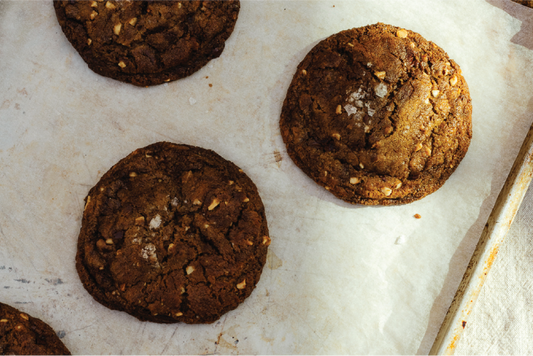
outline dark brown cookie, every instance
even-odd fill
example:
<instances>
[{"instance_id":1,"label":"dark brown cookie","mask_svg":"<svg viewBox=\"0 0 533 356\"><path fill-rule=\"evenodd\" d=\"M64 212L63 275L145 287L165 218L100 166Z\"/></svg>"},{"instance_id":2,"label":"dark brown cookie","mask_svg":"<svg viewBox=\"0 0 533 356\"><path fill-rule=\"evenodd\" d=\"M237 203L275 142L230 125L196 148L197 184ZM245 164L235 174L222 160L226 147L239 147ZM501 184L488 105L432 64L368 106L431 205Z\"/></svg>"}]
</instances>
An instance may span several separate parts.
<instances>
[{"instance_id":1,"label":"dark brown cookie","mask_svg":"<svg viewBox=\"0 0 533 356\"><path fill-rule=\"evenodd\" d=\"M280 122L281 133L290 157L309 177L338 197L350 203L372 205L394 205L408 203L422 198L440 188L456 168L466 153L471 139L471 101L468 88L458 65L439 47L411 31L379 23L374 25L343 31L318 43L299 65L284 102Z\"/></svg>"},{"instance_id":2,"label":"dark brown cookie","mask_svg":"<svg viewBox=\"0 0 533 356\"><path fill-rule=\"evenodd\" d=\"M533 8L533 0L512 0L512 1L529 7Z\"/></svg>"},{"instance_id":3,"label":"dark brown cookie","mask_svg":"<svg viewBox=\"0 0 533 356\"><path fill-rule=\"evenodd\" d=\"M191 323L211 323L228 311L234 309L250 295L260 277L270 242L264 208L254 183L238 167L211 151L191 146L160 142L135 151L111 168L90 191L87 197L79 239L76 266L83 285L96 300L109 308L124 311L142 320L164 323L182 322Z\"/></svg>"},{"instance_id":4,"label":"dark brown cookie","mask_svg":"<svg viewBox=\"0 0 533 356\"><path fill-rule=\"evenodd\" d=\"M139 86L155 85L179 79L191 75L212 59L220 56L224 48L225 42L232 32L241 6L239 0L211 1L188 1L182 0L148 1L115 0L111 1L53 1L59 23L67 38L92 70L101 75Z\"/></svg>"},{"instance_id":5,"label":"dark brown cookie","mask_svg":"<svg viewBox=\"0 0 533 356\"><path fill-rule=\"evenodd\" d=\"M61 341L52 328L39 319L30 316L6 304L0 303L0 354L4 355L8 354L23 355L70 355L70 352Z\"/></svg>"}]
</instances>

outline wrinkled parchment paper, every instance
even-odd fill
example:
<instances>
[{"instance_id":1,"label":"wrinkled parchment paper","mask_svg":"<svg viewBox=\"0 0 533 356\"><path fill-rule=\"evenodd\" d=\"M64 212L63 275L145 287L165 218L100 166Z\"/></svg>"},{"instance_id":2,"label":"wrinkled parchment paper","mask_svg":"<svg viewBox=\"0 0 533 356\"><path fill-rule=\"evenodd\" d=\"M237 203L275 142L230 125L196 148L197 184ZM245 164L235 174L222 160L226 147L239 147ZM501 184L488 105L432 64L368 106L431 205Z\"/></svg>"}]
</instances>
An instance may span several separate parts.
<instances>
[{"instance_id":1,"label":"wrinkled parchment paper","mask_svg":"<svg viewBox=\"0 0 533 356\"><path fill-rule=\"evenodd\" d=\"M99 76L90 71L62 34L50 1L1 1L0 7L0 300L49 322L73 353L98 354L307 353L396 354L428 353L495 200L532 121L533 54L520 35L523 20L504 10L508 0L465 0L242 1L239 19L221 57L186 79L150 88L138 88ZM122 312L111 311L92 300L77 278L74 260L84 198L88 191L111 166L135 149L162 140L190 144L212 149L241 167L256 183L266 208L272 242L263 275L252 296L239 307L211 325L162 325L141 322ZM317 42L338 31L378 22L388 23L413 30L442 47L461 66L472 95L474 134L470 150L457 170L440 190L418 202L399 207L361 207L341 202L306 177L289 159L279 133L278 122L284 96L298 63Z\"/></svg>"}]
</instances>

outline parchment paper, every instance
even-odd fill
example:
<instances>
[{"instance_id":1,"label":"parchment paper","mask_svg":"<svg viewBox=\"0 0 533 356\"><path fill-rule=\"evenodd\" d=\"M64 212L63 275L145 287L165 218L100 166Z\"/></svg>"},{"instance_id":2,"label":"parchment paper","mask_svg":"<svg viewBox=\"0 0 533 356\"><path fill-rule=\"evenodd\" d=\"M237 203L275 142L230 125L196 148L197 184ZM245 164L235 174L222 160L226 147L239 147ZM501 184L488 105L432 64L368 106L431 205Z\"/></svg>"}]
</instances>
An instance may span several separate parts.
<instances>
[{"instance_id":1,"label":"parchment paper","mask_svg":"<svg viewBox=\"0 0 533 356\"><path fill-rule=\"evenodd\" d=\"M533 52L515 40L523 22L502 9L504 0L336 1L242 1L238 23L221 57L189 78L155 87L141 89L99 76L90 71L62 34L49 1L0 1L0 300L46 321L54 328L73 353L107 354L290 353L412 354L428 352L499 191L531 123L533 104L531 91ZM213 149L242 168L255 182L265 203L272 242L263 275L254 293L241 306L210 325L162 325L141 322L122 312L111 311L95 302L83 288L75 271L74 260L85 195L107 169L133 150L163 139ZM343 203L308 179L289 159L279 133L278 123L282 102L296 66L317 42L336 32L380 21L407 28L440 45L461 66L472 95L474 136L467 156L442 189L418 202L399 207L361 207Z\"/></svg>"}]
</instances>

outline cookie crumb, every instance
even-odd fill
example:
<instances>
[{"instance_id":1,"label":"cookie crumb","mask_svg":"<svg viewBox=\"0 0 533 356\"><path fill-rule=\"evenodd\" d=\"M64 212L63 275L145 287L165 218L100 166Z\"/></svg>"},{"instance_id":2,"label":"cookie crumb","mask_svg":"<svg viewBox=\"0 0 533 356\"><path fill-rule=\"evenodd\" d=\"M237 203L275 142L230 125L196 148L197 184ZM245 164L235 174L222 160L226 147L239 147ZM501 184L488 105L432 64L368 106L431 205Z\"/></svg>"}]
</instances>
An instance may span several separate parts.
<instances>
[{"instance_id":1,"label":"cookie crumb","mask_svg":"<svg viewBox=\"0 0 533 356\"><path fill-rule=\"evenodd\" d=\"M405 243L406 242L406 238L405 235L401 235L396 239L395 244L397 245L401 245Z\"/></svg>"},{"instance_id":2,"label":"cookie crumb","mask_svg":"<svg viewBox=\"0 0 533 356\"><path fill-rule=\"evenodd\" d=\"M421 215L420 214L416 214L413 216L417 219L421 219Z\"/></svg>"}]
</instances>

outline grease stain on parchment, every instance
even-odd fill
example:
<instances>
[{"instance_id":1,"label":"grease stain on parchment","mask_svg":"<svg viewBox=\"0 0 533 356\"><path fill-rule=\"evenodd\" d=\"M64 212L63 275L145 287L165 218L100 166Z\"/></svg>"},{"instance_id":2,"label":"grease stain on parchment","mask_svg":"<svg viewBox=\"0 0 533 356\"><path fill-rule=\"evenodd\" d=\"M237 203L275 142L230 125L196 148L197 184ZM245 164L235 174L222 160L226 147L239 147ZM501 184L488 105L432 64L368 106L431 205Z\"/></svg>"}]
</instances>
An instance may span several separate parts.
<instances>
[{"instance_id":1,"label":"grease stain on parchment","mask_svg":"<svg viewBox=\"0 0 533 356\"><path fill-rule=\"evenodd\" d=\"M280 268L283 264L283 262L279 257L275 255L275 253L270 250L269 251L267 257L267 267L272 270L274 270Z\"/></svg>"}]
</instances>

